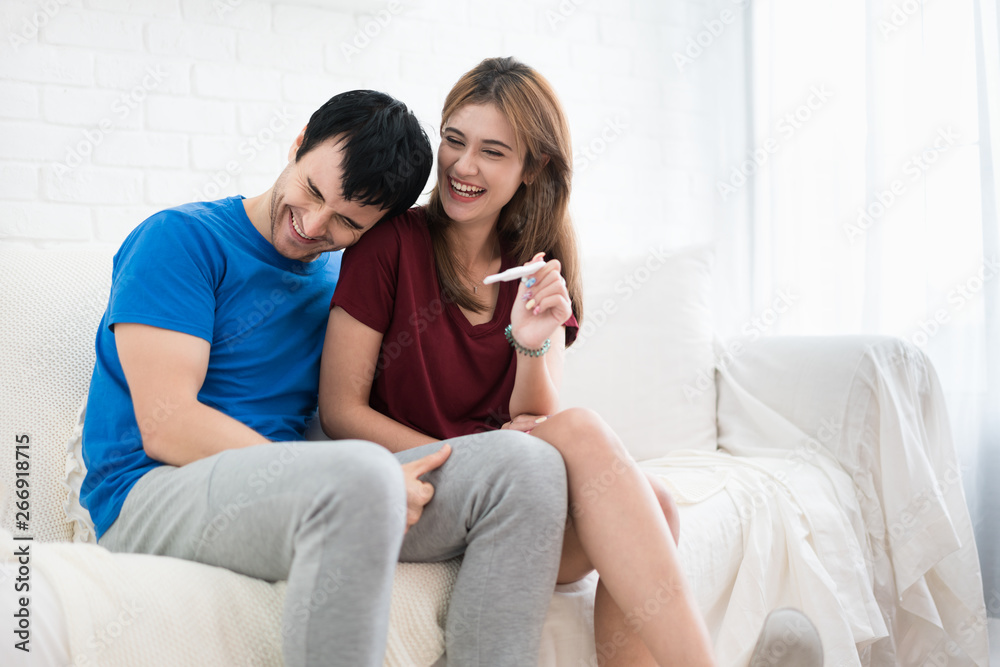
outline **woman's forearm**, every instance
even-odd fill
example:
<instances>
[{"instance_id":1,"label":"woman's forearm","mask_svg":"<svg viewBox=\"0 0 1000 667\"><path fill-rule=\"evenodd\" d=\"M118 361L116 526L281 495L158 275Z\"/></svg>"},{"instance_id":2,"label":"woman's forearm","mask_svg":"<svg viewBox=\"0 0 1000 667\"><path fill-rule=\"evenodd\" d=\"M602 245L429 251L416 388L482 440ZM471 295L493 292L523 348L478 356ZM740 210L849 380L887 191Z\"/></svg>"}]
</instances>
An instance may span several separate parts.
<instances>
[{"instance_id":1,"label":"woman's forearm","mask_svg":"<svg viewBox=\"0 0 1000 667\"><path fill-rule=\"evenodd\" d=\"M515 383L509 407L511 418L522 414L537 415L551 415L559 412L559 394L565 350L565 327L558 327L550 338L550 347L545 354L535 357L517 353Z\"/></svg>"},{"instance_id":2,"label":"woman's forearm","mask_svg":"<svg viewBox=\"0 0 1000 667\"><path fill-rule=\"evenodd\" d=\"M544 356L534 357L518 354L514 389L511 398L509 409L512 417L522 414L543 415L549 415L558 412L558 388L552 377Z\"/></svg>"},{"instance_id":3,"label":"woman's forearm","mask_svg":"<svg viewBox=\"0 0 1000 667\"><path fill-rule=\"evenodd\" d=\"M340 407L331 411L320 410L320 419L323 430L330 439L359 439L377 443L395 453L433 442L439 441L404 425L378 412L367 405L360 405L349 408Z\"/></svg>"}]
</instances>

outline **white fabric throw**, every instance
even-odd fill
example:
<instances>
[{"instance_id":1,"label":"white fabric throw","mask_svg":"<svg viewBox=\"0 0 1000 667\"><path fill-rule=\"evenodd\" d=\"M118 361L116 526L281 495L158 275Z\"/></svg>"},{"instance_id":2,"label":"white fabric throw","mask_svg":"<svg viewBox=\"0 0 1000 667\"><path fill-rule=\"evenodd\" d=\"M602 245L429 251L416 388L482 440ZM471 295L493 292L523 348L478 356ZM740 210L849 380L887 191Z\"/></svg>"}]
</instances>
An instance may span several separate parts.
<instances>
[{"instance_id":1,"label":"white fabric throw","mask_svg":"<svg viewBox=\"0 0 1000 667\"><path fill-rule=\"evenodd\" d=\"M682 511L681 553L686 572L693 565L711 557L712 543L701 544L710 552L692 551L687 535L700 529L695 525L684 525L684 509L722 491L730 496L739 513L726 517L730 530L742 535L742 558L730 590L699 591L696 578L692 579L702 612L718 603L716 595L727 600L714 646L719 665L746 665L761 629L761 611L786 606L801 608L822 631L826 665L860 666L855 644L886 636L887 632L865 571L864 555L854 524L859 515L850 480L839 468L824 469L783 459L735 457L722 452L712 453L691 450L644 462L640 466L666 480ZM847 503L837 504L838 495Z\"/></svg>"},{"instance_id":2,"label":"white fabric throw","mask_svg":"<svg viewBox=\"0 0 1000 667\"><path fill-rule=\"evenodd\" d=\"M849 337L825 339L824 355L815 355L816 337L770 342L771 348L748 352L729 367L719 366L719 448L747 462L763 457L816 466L826 473L853 529L852 545L831 541L814 547L820 560L832 568L837 558L850 557L841 567L854 565L874 592L882 618L882 624L852 598L848 618L859 645L861 665L879 667L899 664L988 665L988 641L981 571L940 382L924 352L900 339L874 336L862 347ZM779 357L785 364L801 362L797 373L780 376L760 371ZM829 530L830 507L825 518L806 511L813 529ZM808 509L809 488L797 493L801 504ZM864 558L860 563L852 555L854 542L861 547ZM865 611L874 634L864 641ZM824 632L826 617L813 618ZM834 372L810 373L819 366ZM839 483L845 472L850 485ZM783 414L770 405L782 405Z\"/></svg>"},{"instance_id":3,"label":"white fabric throw","mask_svg":"<svg viewBox=\"0 0 1000 667\"><path fill-rule=\"evenodd\" d=\"M97 545L33 542L32 562L51 584L67 618L71 666L76 667L156 667L164 665L231 665L282 666L282 620L286 581L270 583L211 566L171 557L115 553ZM398 564L389 618L391 628L385 662L385 667L408 667L432 664L444 651L444 620L448 599L458 571L460 558L440 564ZM15 547L9 532L0 529L0 560L10 561Z\"/></svg>"}]
</instances>

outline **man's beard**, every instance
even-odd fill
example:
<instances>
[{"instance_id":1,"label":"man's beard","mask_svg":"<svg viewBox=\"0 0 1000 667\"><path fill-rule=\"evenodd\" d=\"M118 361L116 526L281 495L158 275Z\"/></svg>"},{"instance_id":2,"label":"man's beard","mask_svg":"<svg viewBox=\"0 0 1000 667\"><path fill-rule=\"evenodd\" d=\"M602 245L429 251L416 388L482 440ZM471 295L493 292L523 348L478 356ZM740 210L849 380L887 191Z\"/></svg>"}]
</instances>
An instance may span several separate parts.
<instances>
[{"instance_id":1,"label":"man's beard","mask_svg":"<svg viewBox=\"0 0 1000 667\"><path fill-rule=\"evenodd\" d=\"M284 197L283 198L284 185L287 179L288 168L286 168L279 176L272 190L269 207L270 219L270 242L274 245L276 230L279 223L277 214L282 205ZM282 193L282 197L278 198L279 189Z\"/></svg>"}]
</instances>

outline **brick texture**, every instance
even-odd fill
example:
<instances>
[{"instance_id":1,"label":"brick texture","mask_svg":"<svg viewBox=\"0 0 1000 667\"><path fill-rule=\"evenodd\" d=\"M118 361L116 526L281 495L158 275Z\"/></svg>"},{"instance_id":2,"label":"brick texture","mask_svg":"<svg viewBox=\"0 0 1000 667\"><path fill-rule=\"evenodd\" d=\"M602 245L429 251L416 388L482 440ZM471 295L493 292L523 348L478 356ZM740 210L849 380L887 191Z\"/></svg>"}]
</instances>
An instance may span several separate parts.
<instances>
[{"instance_id":1,"label":"brick texture","mask_svg":"<svg viewBox=\"0 0 1000 667\"><path fill-rule=\"evenodd\" d=\"M46 247L62 244L119 244L134 226L155 210L197 199L263 193L286 163L289 145L317 106L337 92L361 87L381 89L402 99L419 115L435 145L444 96L458 77L486 56L513 55L535 67L552 82L570 119L576 167L572 208L584 250L617 249L636 234L614 232L615 226L642 224L650 217L700 216L706 219L674 221L685 229L712 222L710 187L720 167L713 156L723 121L720 79L743 67L732 31L711 56L678 69L674 55L725 8L739 13L732 0L332 0L58 0L49 3L10 0L0 4L0 192L0 240ZM651 189L657 197L655 205L637 194Z\"/></svg>"}]
</instances>

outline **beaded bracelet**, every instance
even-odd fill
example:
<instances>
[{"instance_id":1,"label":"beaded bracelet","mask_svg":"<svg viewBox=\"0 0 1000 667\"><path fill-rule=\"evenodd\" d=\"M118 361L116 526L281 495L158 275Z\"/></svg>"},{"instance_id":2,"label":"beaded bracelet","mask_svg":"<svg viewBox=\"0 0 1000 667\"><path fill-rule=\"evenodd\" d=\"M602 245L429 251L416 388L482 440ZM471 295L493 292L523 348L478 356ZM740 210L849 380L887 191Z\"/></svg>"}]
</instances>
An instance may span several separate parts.
<instances>
[{"instance_id":1,"label":"beaded bracelet","mask_svg":"<svg viewBox=\"0 0 1000 667\"><path fill-rule=\"evenodd\" d=\"M550 339L546 339L540 348L534 350L526 348L516 341L512 334L512 324L508 324L504 332L506 339L517 352L532 357L538 357L543 355L550 349Z\"/></svg>"}]
</instances>

